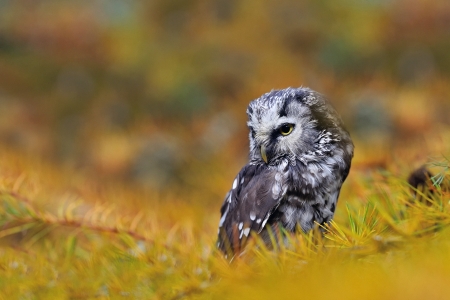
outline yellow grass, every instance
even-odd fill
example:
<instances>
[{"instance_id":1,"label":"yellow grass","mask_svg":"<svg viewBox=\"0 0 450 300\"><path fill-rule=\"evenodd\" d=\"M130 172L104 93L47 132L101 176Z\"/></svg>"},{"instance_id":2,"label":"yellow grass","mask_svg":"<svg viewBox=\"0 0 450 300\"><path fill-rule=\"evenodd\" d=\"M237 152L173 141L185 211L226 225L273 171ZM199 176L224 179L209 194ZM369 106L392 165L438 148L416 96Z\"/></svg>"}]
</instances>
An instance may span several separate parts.
<instances>
[{"instance_id":1,"label":"yellow grass","mask_svg":"<svg viewBox=\"0 0 450 300\"><path fill-rule=\"evenodd\" d=\"M443 180L429 200L432 204L412 199L410 188L403 177L385 172L368 172L357 163L344 187L334 222L325 228L323 237L318 231L291 236L289 246L283 246L274 251L268 251L255 240L250 243L245 254L228 263L214 247L221 199L211 206L198 197L202 193L152 192L116 182L98 182L89 175L60 168L4 148L0 173L0 294L2 299L204 299L283 299L287 298L342 299L449 299L448 284L450 277L450 231L449 190L441 187L448 183L449 161L441 157L439 166L433 167L437 179ZM399 172L407 175L407 167Z\"/></svg>"}]
</instances>

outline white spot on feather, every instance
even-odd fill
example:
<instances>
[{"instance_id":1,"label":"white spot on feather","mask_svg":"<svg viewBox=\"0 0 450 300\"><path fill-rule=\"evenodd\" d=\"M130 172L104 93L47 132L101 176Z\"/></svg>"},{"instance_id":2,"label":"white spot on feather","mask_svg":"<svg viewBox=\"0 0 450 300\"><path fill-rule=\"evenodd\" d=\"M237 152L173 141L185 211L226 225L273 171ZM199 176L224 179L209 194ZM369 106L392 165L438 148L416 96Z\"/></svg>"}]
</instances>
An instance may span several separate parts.
<instances>
[{"instance_id":1,"label":"white spot on feather","mask_svg":"<svg viewBox=\"0 0 450 300\"><path fill-rule=\"evenodd\" d=\"M255 212L251 211L250 214L250 220L254 221L256 217L256 216Z\"/></svg>"},{"instance_id":2,"label":"white spot on feather","mask_svg":"<svg viewBox=\"0 0 450 300\"><path fill-rule=\"evenodd\" d=\"M256 220L257 225L258 224L261 223L262 220L260 218Z\"/></svg>"},{"instance_id":3,"label":"white spot on feather","mask_svg":"<svg viewBox=\"0 0 450 300\"><path fill-rule=\"evenodd\" d=\"M243 222L240 222L238 226L239 230L242 230L243 226Z\"/></svg>"},{"instance_id":4,"label":"white spot on feather","mask_svg":"<svg viewBox=\"0 0 450 300\"><path fill-rule=\"evenodd\" d=\"M221 218L219 224L219 226L220 228L223 224L225 220L229 210L229 206L228 205L224 213Z\"/></svg>"},{"instance_id":5,"label":"white spot on feather","mask_svg":"<svg viewBox=\"0 0 450 300\"><path fill-rule=\"evenodd\" d=\"M249 235L250 229L251 228L245 228L243 231L244 235L247 237Z\"/></svg>"},{"instance_id":6,"label":"white spot on feather","mask_svg":"<svg viewBox=\"0 0 450 300\"><path fill-rule=\"evenodd\" d=\"M273 199L274 198L276 200L278 199L281 189L280 185L277 183L275 183L272 188Z\"/></svg>"},{"instance_id":7,"label":"white spot on feather","mask_svg":"<svg viewBox=\"0 0 450 300\"><path fill-rule=\"evenodd\" d=\"M281 174L280 173L276 173L275 178L276 181L280 182L281 180Z\"/></svg>"},{"instance_id":8,"label":"white spot on feather","mask_svg":"<svg viewBox=\"0 0 450 300\"><path fill-rule=\"evenodd\" d=\"M237 186L238 180L238 178L236 177L233 183L232 189L233 188L234 190Z\"/></svg>"},{"instance_id":9,"label":"white spot on feather","mask_svg":"<svg viewBox=\"0 0 450 300\"><path fill-rule=\"evenodd\" d=\"M313 188L317 187L316 186L316 182L314 177L313 176L310 178L310 182Z\"/></svg>"}]
</instances>

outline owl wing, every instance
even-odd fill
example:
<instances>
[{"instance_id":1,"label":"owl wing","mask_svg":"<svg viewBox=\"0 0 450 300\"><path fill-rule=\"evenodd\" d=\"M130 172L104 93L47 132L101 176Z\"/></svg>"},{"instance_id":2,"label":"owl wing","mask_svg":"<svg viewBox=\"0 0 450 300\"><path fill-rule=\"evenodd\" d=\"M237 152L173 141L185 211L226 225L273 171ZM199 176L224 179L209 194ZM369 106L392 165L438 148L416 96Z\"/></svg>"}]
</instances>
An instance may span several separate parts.
<instances>
[{"instance_id":1,"label":"owl wing","mask_svg":"<svg viewBox=\"0 0 450 300\"><path fill-rule=\"evenodd\" d=\"M231 254L240 252L251 231L261 232L271 215L279 205L286 192L280 177L274 169L271 169L265 165L246 165L239 173L235 179L232 188L227 195L221 209L221 218L219 224L219 234L217 247L225 253Z\"/></svg>"}]
</instances>

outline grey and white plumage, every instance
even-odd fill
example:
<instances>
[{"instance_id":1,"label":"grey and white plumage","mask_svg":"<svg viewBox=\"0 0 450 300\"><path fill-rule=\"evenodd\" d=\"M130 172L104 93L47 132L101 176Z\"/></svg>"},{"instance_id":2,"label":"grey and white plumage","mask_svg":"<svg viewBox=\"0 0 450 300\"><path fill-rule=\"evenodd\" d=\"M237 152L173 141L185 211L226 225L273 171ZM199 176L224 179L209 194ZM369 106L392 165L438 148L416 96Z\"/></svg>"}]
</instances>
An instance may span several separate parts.
<instances>
[{"instance_id":1,"label":"grey and white plumage","mask_svg":"<svg viewBox=\"0 0 450 300\"><path fill-rule=\"evenodd\" d=\"M341 187L349 172L354 148L349 133L344 129L342 121L323 95L307 88L289 88L281 90L274 90L251 102L247 109L250 146L249 163L243 167L234 180L222 206L217 247L226 254L233 254L240 252L246 241L252 231L262 236L266 243L270 245L267 227L281 226L287 231L293 232L299 227L306 232L312 229L315 223L324 224L332 219Z\"/></svg>"}]
</instances>

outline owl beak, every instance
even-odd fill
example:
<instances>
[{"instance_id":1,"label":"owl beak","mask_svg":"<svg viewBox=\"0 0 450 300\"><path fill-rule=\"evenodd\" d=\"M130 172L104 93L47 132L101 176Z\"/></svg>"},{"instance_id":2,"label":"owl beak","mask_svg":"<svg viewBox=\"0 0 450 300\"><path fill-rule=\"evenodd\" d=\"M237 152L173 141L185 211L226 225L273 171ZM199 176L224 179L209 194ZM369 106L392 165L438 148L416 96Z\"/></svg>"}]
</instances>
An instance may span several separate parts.
<instances>
[{"instance_id":1,"label":"owl beak","mask_svg":"<svg viewBox=\"0 0 450 300\"><path fill-rule=\"evenodd\" d=\"M266 147L263 145L261 145L260 152L261 152L261 156L265 163L269 162L268 161L266 151Z\"/></svg>"}]
</instances>

